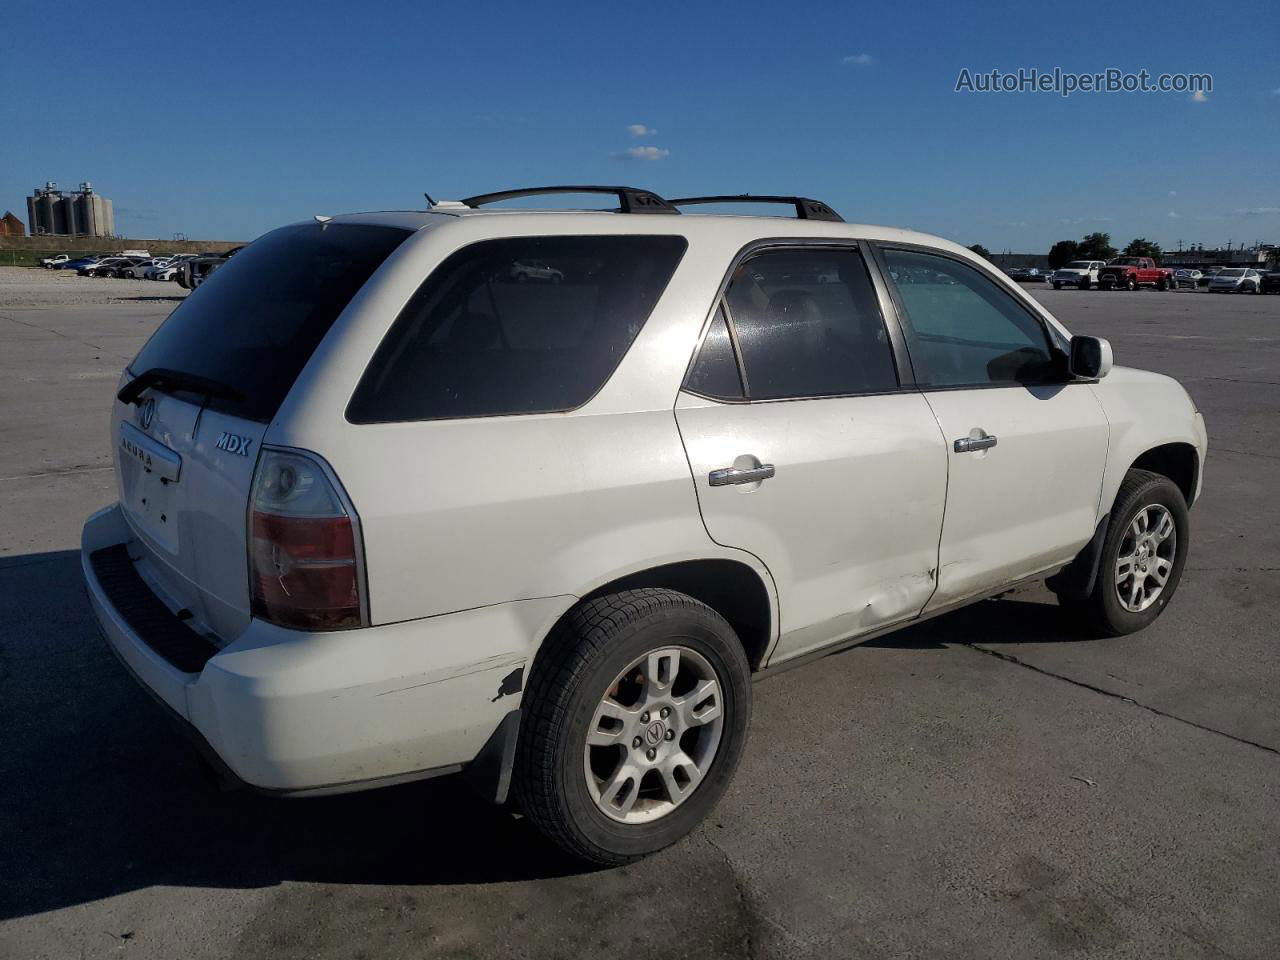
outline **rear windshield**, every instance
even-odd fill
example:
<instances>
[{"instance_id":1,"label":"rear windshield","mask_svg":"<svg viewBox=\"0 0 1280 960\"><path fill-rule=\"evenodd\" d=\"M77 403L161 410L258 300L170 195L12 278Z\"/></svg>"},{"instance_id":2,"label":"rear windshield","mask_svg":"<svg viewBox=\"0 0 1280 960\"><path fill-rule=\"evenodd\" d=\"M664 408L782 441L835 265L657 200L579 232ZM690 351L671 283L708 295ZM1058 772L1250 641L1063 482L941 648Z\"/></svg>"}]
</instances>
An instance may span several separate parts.
<instances>
[{"instance_id":1,"label":"rear windshield","mask_svg":"<svg viewBox=\"0 0 1280 960\"><path fill-rule=\"evenodd\" d=\"M475 243L452 255L432 273L399 316L372 359L348 407L347 418L354 423L424 420L566 411L588 401L617 367L668 283L687 246L682 236L647 236L582 236L509 238Z\"/></svg>"},{"instance_id":2,"label":"rear windshield","mask_svg":"<svg viewBox=\"0 0 1280 960\"><path fill-rule=\"evenodd\" d=\"M209 397L209 405L234 415L269 423L317 345L361 286L411 232L400 228L358 224L314 224L291 225L264 235L221 266L174 311L143 348L130 367L133 376L157 368L174 370L214 381L241 395L237 398Z\"/></svg>"}]
</instances>

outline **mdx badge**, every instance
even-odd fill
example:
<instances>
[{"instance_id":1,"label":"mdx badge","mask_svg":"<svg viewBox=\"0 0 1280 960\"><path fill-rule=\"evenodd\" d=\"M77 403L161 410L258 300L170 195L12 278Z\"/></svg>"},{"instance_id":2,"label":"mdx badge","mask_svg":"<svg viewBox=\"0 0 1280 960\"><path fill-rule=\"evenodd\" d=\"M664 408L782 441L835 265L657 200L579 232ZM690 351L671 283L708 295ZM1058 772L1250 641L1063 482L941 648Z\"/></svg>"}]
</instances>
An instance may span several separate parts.
<instances>
[{"instance_id":1,"label":"mdx badge","mask_svg":"<svg viewBox=\"0 0 1280 960\"><path fill-rule=\"evenodd\" d=\"M249 448L252 442L252 438L228 432L222 432L214 445L217 449L242 456L248 456Z\"/></svg>"}]
</instances>

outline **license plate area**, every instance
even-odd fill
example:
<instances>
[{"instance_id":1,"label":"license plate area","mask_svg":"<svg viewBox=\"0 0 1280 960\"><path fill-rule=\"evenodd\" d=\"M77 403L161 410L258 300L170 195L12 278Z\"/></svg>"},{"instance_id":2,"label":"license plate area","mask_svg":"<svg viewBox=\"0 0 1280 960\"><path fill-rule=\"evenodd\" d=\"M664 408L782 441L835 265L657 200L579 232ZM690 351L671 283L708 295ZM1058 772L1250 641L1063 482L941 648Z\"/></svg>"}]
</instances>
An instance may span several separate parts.
<instances>
[{"instance_id":1,"label":"license plate area","mask_svg":"<svg viewBox=\"0 0 1280 960\"><path fill-rule=\"evenodd\" d=\"M128 422L121 422L118 449L124 506L138 531L175 556L179 550L177 507L177 486L181 476L182 461L180 455L142 432Z\"/></svg>"}]
</instances>

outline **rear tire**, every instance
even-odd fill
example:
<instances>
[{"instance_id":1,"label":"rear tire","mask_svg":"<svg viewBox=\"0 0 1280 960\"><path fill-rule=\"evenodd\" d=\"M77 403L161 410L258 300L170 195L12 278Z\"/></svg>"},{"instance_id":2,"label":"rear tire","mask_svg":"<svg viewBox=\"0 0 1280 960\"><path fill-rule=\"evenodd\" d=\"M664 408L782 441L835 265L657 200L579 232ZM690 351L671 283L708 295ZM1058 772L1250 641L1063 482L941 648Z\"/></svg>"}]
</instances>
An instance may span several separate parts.
<instances>
[{"instance_id":1,"label":"rear tire","mask_svg":"<svg viewBox=\"0 0 1280 960\"><path fill-rule=\"evenodd\" d=\"M740 641L728 623L708 606L675 591L647 588L612 594L580 604L552 631L533 666L526 692L514 773L517 800L529 819L551 840L580 859L611 866L631 862L676 842L697 826L721 798L734 773L745 743L751 709L750 669Z\"/></svg>"},{"instance_id":2,"label":"rear tire","mask_svg":"<svg viewBox=\"0 0 1280 960\"><path fill-rule=\"evenodd\" d=\"M1159 616L1177 590L1190 546L1188 510L1181 491L1168 477L1142 470L1130 470L1121 485L1112 509L1092 589L1086 597L1059 595L1059 602L1105 636L1122 636L1144 629Z\"/></svg>"},{"instance_id":3,"label":"rear tire","mask_svg":"<svg viewBox=\"0 0 1280 960\"><path fill-rule=\"evenodd\" d=\"M1060 291L1062 288L1062 283L1054 281L1052 285L1055 291Z\"/></svg>"},{"instance_id":4,"label":"rear tire","mask_svg":"<svg viewBox=\"0 0 1280 960\"><path fill-rule=\"evenodd\" d=\"M1164 292L1168 290L1170 286L1169 281L1165 278L1161 277L1158 281L1156 285L1157 290Z\"/></svg>"},{"instance_id":5,"label":"rear tire","mask_svg":"<svg viewBox=\"0 0 1280 960\"><path fill-rule=\"evenodd\" d=\"M1086 290L1086 291L1090 289L1090 281L1088 277L1084 277L1079 283L1079 289L1082 290Z\"/></svg>"}]
</instances>

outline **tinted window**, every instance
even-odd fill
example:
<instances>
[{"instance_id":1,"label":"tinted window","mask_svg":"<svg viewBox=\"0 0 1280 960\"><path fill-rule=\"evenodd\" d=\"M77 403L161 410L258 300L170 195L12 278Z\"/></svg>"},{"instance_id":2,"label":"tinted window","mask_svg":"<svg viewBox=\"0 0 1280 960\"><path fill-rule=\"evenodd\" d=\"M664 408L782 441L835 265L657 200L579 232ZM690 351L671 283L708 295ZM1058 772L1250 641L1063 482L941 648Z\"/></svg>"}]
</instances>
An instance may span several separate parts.
<instances>
[{"instance_id":1,"label":"tinted window","mask_svg":"<svg viewBox=\"0 0 1280 960\"><path fill-rule=\"evenodd\" d=\"M945 257L911 251L885 250L885 260L906 312L906 320L911 339L911 356L918 380L925 385L946 386L1043 382L1051 376L1053 364L1046 335L1039 322L998 285L976 269Z\"/></svg>"},{"instance_id":2,"label":"tinted window","mask_svg":"<svg viewBox=\"0 0 1280 960\"><path fill-rule=\"evenodd\" d=\"M708 397L726 399L741 399L744 395L736 356L728 330L723 308L717 310L715 317L704 339L686 385L689 390Z\"/></svg>"},{"instance_id":3,"label":"tinted window","mask_svg":"<svg viewBox=\"0 0 1280 960\"><path fill-rule=\"evenodd\" d=\"M438 419L569 410L586 402L608 379L639 332L687 247L684 238L667 236L513 237L476 243L452 255L432 273L396 321L365 372L348 409L348 419L358 423Z\"/></svg>"},{"instance_id":4,"label":"tinted window","mask_svg":"<svg viewBox=\"0 0 1280 960\"><path fill-rule=\"evenodd\" d=\"M272 419L296 378L335 319L378 266L410 233L404 229L366 225L317 223L287 227L268 233L241 251L190 294L148 341L129 369L136 375L155 368L166 368L203 377L231 387L242 399L211 398L209 404L239 416L265 422Z\"/></svg>"},{"instance_id":5,"label":"tinted window","mask_svg":"<svg viewBox=\"0 0 1280 960\"><path fill-rule=\"evenodd\" d=\"M744 261L735 272L726 294L730 317L742 356L748 398L755 399L828 396L887 391L898 386L891 350L874 291L861 253L852 249L785 249L766 252Z\"/></svg>"}]
</instances>

